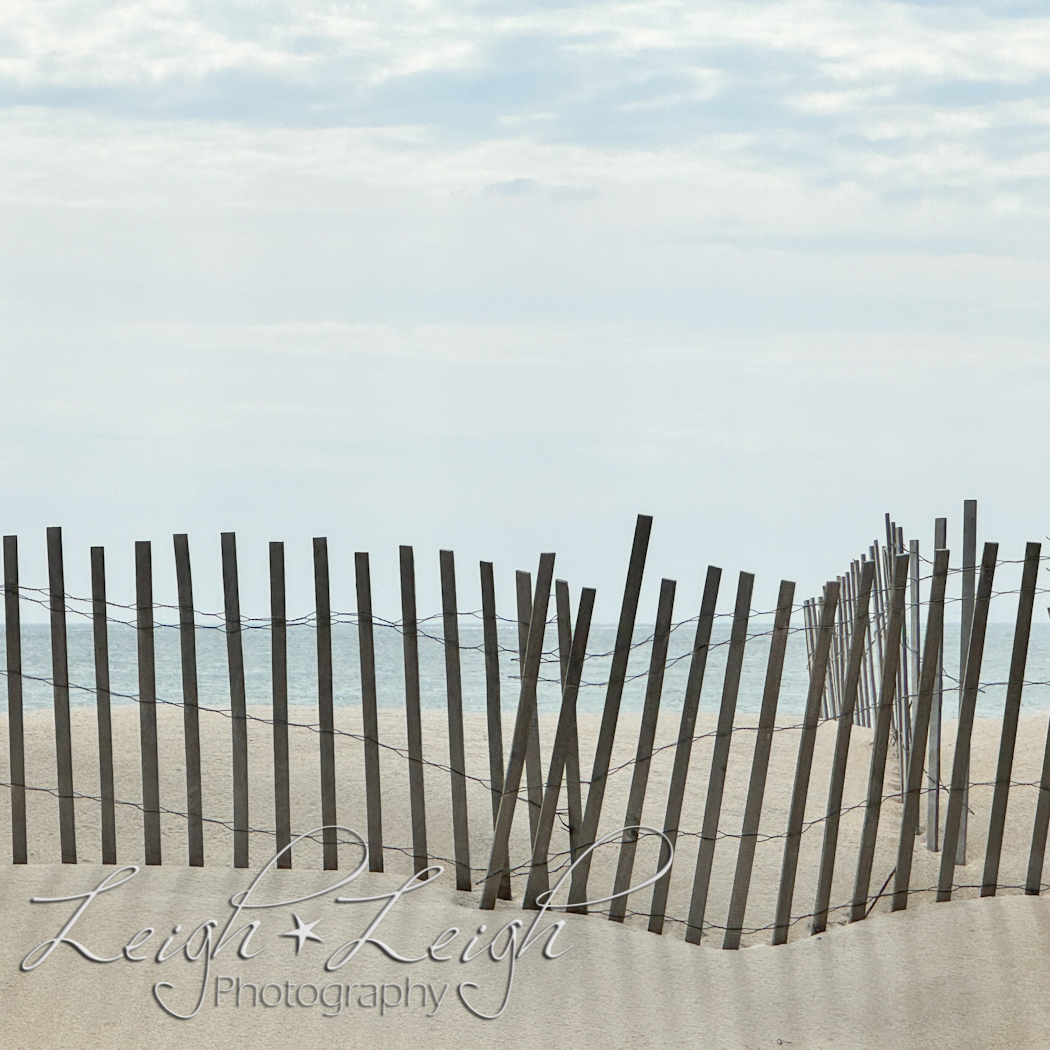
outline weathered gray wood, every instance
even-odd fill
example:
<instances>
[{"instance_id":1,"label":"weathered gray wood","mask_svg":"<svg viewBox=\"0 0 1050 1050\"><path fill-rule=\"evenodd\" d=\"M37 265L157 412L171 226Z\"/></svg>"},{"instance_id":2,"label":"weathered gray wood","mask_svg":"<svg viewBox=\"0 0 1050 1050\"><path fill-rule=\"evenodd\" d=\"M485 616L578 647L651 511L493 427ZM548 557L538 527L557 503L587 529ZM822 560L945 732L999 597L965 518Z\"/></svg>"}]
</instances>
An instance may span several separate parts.
<instances>
[{"instance_id":1,"label":"weathered gray wood","mask_svg":"<svg viewBox=\"0 0 1050 1050\"><path fill-rule=\"evenodd\" d=\"M977 699L988 615L999 544L987 542L984 546L970 632L967 647L967 659L963 678L956 743L952 771L936 897L937 902L951 900L959 841L962 831L962 812L966 805L971 737Z\"/></svg>"},{"instance_id":2,"label":"weathered gray wood","mask_svg":"<svg viewBox=\"0 0 1050 1050\"><path fill-rule=\"evenodd\" d=\"M233 794L234 868L245 868L249 866L249 804L247 718L236 542L235 533L221 533L221 548L228 672L231 703L231 727Z\"/></svg>"},{"instance_id":3,"label":"weathered gray wood","mask_svg":"<svg viewBox=\"0 0 1050 1050\"><path fill-rule=\"evenodd\" d=\"M628 802L623 825L624 829L614 881L613 894L622 894L630 888L639 836L637 829L641 822L650 769L663 685L671 627L676 581L663 579L661 583L644 700ZM626 914L627 897L614 897L609 906L609 917L611 921L623 922Z\"/></svg>"},{"instance_id":4,"label":"weathered gray wood","mask_svg":"<svg viewBox=\"0 0 1050 1050\"><path fill-rule=\"evenodd\" d=\"M963 514L963 553L961 630L960 639L959 702L961 711L963 686L969 641L971 635L975 604L975 587L977 552L977 500L965 500ZM968 821L969 810L968 799L969 770L968 766L964 776L965 784L962 798L959 830L956 851L956 865L966 865Z\"/></svg>"},{"instance_id":5,"label":"weathered gray wood","mask_svg":"<svg viewBox=\"0 0 1050 1050\"><path fill-rule=\"evenodd\" d=\"M1038 581L1041 547L1040 543L1027 543L1017 613L1001 734L1001 741L990 818L982 883L981 896L994 896L996 892L1019 716L1032 621L1035 593Z\"/></svg>"},{"instance_id":6,"label":"weathered gray wood","mask_svg":"<svg viewBox=\"0 0 1050 1050\"><path fill-rule=\"evenodd\" d=\"M547 610L553 578L555 556L551 552L540 555L528 640L522 672L518 706L502 796L496 822L480 907L485 910L493 910L500 882L509 868L509 840L525 762L525 754L536 704L536 696L545 634Z\"/></svg>"},{"instance_id":7,"label":"weathered gray wood","mask_svg":"<svg viewBox=\"0 0 1050 1050\"><path fill-rule=\"evenodd\" d=\"M741 572L739 578L721 699L712 754L709 780L685 936L687 942L697 944L701 942L728 762L746 640L754 578L753 574Z\"/></svg>"},{"instance_id":8,"label":"weathered gray wood","mask_svg":"<svg viewBox=\"0 0 1050 1050\"><path fill-rule=\"evenodd\" d=\"M567 814L569 827L570 855L574 861L576 855L583 816L583 806L580 779L580 762L576 711L573 705L564 772L566 791ZM565 690L572 645L571 605L568 582L563 580L555 580L555 587L557 622L558 628L561 688Z\"/></svg>"},{"instance_id":9,"label":"weathered gray wood","mask_svg":"<svg viewBox=\"0 0 1050 1050\"><path fill-rule=\"evenodd\" d=\"M566 667L558 725L551 753L551 760L533 852L531 868L523 901L523 909L537 909L539 896L549 890L548 852L557 809L563 772L566 767L576 722L575 709L584 666L595 594L592 588L583 588L581 592L575 633Z\"/></svg>"},{"instance_id":10,"label":"weathered gray wood","mask_svg":"<svg viewBox=\"0 0 1050 1050\"><path fill-rule=\"evenodd\" d=\"M60 847L62 863L77 863L72 756L72 741L69 704L68 651L67 642L62 533L60 528L52 527L46 531L49 584L49 602L56 759L58 780Z\"/></svg>"},{"instance_id":11,"label":"weathered gray wood","mask_svg":"<svg viewBox=\"0 0 1050 1050\"><path fill-rule=\"evenodd\" d=\"M1039 788L1025 888L1026 895L1039 895L1041 890L1042 877L1050 816L1050 724L1048 724Z\"/></svg>"},{"instance_id":12,"label":"weathered gray wood","mask_svg":"<svg viewBox=\"0 0 1050 1050\"><path fill-rule=\"evenodd\" d=\"M453 834L457 890L468 891L472 888L470 866L469 833L466 788L465 755L457 602L453 551L440 551L440 567L449 741Z\"/></svg>"},{"instance_id":13,"label":"weathered gray wood","mask_svg":"<svg viewBox=\"0 0 1050 1050\"><path fill-rule=\"evenodd\" d=\"M534 723L531 727L527 746L525 772L526 778L530 832L530 841L534 843L542 802L542 768L537 712L534 716ZM523 671L531 616L532 590L531 574L519 569L515 574L519 651L519 679Z\"/></svg>"},{"instance_id":14,"label":"weathered gray wood","mask_svg":"<svg viewBox=\"0 0 1050 1050\"><path fill-rule=\"evenodd\" d=\"M863 680L864 664L867 652L871 599L875 574L875 564L866 560L859 567L858 589L852 605L852 631L846 678L841 709L837 718L836 735L829 786L827 809L811 931L812 935L820 934L826 929L835 869L845 776L860 684Z\"/></svg>"},{"instance_id":15,"label":"weathered gray wood","mask_svg":"<svg viewBox=\"0 0 1050 1050\"><path fill-rule=\"evenodd\" d=\"M480 565L483 635L483 645L485 660L487 729L493 817L494 823L498 814L499 801L503 785L503 751L498 626L496 607L493 563L481 561Z\"/></svg>"},{"instance_id":16,"label":"weathered gray wood","mask_svg":"<svg viewBox=\"0 0 1050 1050\"><path fill-rule=\"evenodd\" d=\"M289 751L286 575L284 543L270 541L269 552L271 669L276 847L280 855L277 862L277 868L288 869L292 867Z\"/></svg>"},{"instance_id":17,"label":"weathered gray wood","mask_svg":"<svg viewBox=\"0 0 1050 1050\"><path fill-rule=\"evenodd\" d=\"M875 713L875 732L872 748L865 813L859 850L850 917L850 922L863 920L867 916L871 873L878 831L889 739L897 681L897 667L900 655L909 558L906 555L894 558L889 595L889 604L878 706Z\"/></svg>"},{"instance_id":18,"label":"weathered gray wood","mask_svg":"<svg viewBox=\"0 0 1050 1050\"><path fill-rule=\"evenodd\" d=\"M380 757L374 637L369 558L367 552L355 552L355 574L362 697L362 706L367 836L369 855L369 871L384 871Z\"/></svg>"},{"instance_id":19,"label":"weathered gray wood","mask_svg":"<svg viewBox=\"0 0 1050 1050\"><path fill-rule=\"evenodd\" d=\"M315 593L320 765L320 792L323 830L322 835L323 866L326 871L338 869L338 833L335 827L337 820L332 644L332 625L328 550L326 537L314 537L313 542L313 557Z\"/></svg>"},{"instance_id":20,"label":"weathered gray wood","mask_svg":"<svg viewBox=\"0 0 1050 1050\"><path fill-rule=\"evenodd\" d=\"M772 944L786 943L790 927L799 853L804 822L819 718L820 699L827 673L827 667L838 607L840 585L837 581L825 584L814 667L811 675L799 745L791 802L789 811L780 883L775 915Z\"/></svg>"},{"instance_id":21,"label":"weathered gray wood","mask_svg":"<svg viewBox=\"0 0 1050 1050\"><path fill-rule=\"evenodd\" d=\"M92 616L97 728L99 749L100 823L102 864L113 864L117 863L115 816L115 802L111 702L111 689L108 632L108 615L104 547L92 547L90 551L92 598Z\"/></svg>"},{"instance_id":22,"label":"weathered gray wood","mask_svg":"<svg viewBox=\"0 0 1050 1050\"><path fill-rule=\"evenodd\" d=\"M940 850L941 732L943 705L943 662L944 636L942 631L938 656L938 666L931 712L928 745L927 772L927 797L926 844L929 851L936 852ZM936 518L934 533L934 550L947 549L947 518Z\"/></svg>"},{"instance_id":23,"label":"weathered gray wood","mask_svg":"<svg viewBox=\"0 0 1050 1050\"><path fill-rule=\"evenodd\" d=\"M723 948L733 950L738 949L741 941L763 803L786 648L790 627L795 583L781 580L767 665L742 826ZM832 638L828 631L818 635L814 655L814 671L822 655L821 646L825 633L829 644ZM818 682L817 702L818 708L823 698L827 667Z\"/></svg>"},{"instance_id":24,"label":"weathered gray wood","mask_svg":"<svg viewBox=\"0 0 1050 1050\"><path fill-rule=\"evenodd\" d=\"M923 656L917 681L918 693L916 702L913 746L907 772L893 899L891 907L895 911L907 908L916 832L919 820L920 798L924 775L924 754L939 670L942 647L945 592L949 565L949 552L943 549L935 552Z\"/></svg>"},{"instance_id":25,"label":"weathered gray wood","mask_svg":"<svg viewBox=\"0 0 1050 1050\"><path fill-rule=\"evenodd\" d=\"M706 666L721 574L721 568L708 566L687 680L664 821L664 833L667 841L661 841L661 851L657 871L675 859L671 851L676 847L692 748L694 741L697 714ZM658 934L663 932L672 868L655 884L650 910L649 931Z\"/></svg>"},{"instance_id":26,"label":"weathered gray wood","mask_svg":"<svg viewBox=\"0 0 1050 1050\"><path fill-rule=\"evenodd\" d=\"M586 850L597 841L598 830L630 653L652 521L650 516L638 515L605 698L581 832L577 849ZM587 898L587 887L593 852L582 856L574 868L568 900L576 911L586 911L582 906Z\"/></svg>"},{"instance_id":27,"label":"weathered gray wood","mask_svg":"<svg viewBox=\"0 0 1050 1050\"><path fill-rule=\"evenodd\" d=\"M148 541L135 541L136 600L136 620L141 764L142 782L145 863L149 865L160 865L162 861L162 846L161 842L155 658L151 545Z\"/></svg>"},{"instance_id":28,"label":"weathered gray wood","mask_svg":"<svg viewBox=\"0 0 1050 1050\"><path fill-rule=\"evenodd\" d=\"M188 858L189 866L204 866L203 817L199 720L199 702L195 634L195 622L190 555L187 534L175 534L173 539L179 611L180 643L186 777Z\"/></svg>"},{"instance_id":29,"label":"weathered gray wood","mask_svg":"<svg viewBox=\"0 0 1050 1050\"><path fill-rule=\"evenodd\" d=\"M25 775L22 665L21 656L20 603L17 536L3 536L5 617L5 652L10 774L12 862L18 864L28 864Z\"/></svg>"},{"instance_id":30,"label":"weathered gray wood","mask_svg":"<svg viewBox=\"0 0 1050 1050\"><path fill-rule=\"evenodd\" d=\"M405 684L409 787L413 850L413 863L415 874L423 871L429 864L427 842L425 793L420 698L418 635L413 547L403 545L399 547L403 651Z\"/></svg>"}]
</instances>

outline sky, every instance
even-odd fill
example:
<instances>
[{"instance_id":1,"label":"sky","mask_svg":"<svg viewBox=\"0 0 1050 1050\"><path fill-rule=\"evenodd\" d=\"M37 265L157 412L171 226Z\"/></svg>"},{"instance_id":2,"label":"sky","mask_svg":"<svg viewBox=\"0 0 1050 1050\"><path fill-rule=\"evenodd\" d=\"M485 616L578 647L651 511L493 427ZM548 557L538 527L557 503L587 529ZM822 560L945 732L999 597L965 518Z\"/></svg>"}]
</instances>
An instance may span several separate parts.
<instances>
[{"instance_id":1,"label":"sky","mask_svg":"<svg viewBox=\"0 0 1050 1050\"><path fill-rule=\"evenodd\" d=\"M87 592L87 547L106 545L114 597L131 601L132 541L154 541L158 600L174 596L170 534L190 533L200 606L218 608L219 531L237 532L246 611L266 614L266 541L286 540L294 607L311 607L310 537L329 536L336 608L353 609L352 552L370 550L379 612L396 617L397 544L415 545L422 611L438 609L437 549L456 550L462 607L477 608L477 560L495 561L500 602L510 611L513 569L534 567L539 551L557 551L557 575L598 589L598 619L615 620L636 513L655 516L642 618L651 620L660 576L679 580L679 616L694 615L708 562L728 573L755 572L757 607L770 608L782 577L808 597L880 535L887 510L929 553L935 516L949 517L949 545L958 550L962 500L979 499L981 539L997 539L1006 558L1047 535L1050 264L1050 16L1036 3L643 2L423 2L5 0L0 14L0 530L20 536L24 583L44 585L44 527L64 526L69 591Z\"/></svg>"}]
</instances>

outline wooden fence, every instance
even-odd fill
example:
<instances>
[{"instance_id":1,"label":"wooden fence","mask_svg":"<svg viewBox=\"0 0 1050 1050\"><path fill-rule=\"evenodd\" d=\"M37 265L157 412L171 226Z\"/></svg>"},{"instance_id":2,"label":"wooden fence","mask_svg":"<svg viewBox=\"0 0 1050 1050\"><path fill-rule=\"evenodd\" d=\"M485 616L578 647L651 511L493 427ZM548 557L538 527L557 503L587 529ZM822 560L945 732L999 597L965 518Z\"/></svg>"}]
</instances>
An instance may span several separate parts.
<instances>
[{"instance_id":1,"label":"wooden fence","mask_svg":"<svg viewBox=\"0 0 1050 1050\"><path fill-rule=\"evenodd\" d=\"M631 654L637 644L639 605L652 519L637 519L596 739L582 747L577 706L588 668L595 590L581 589L573 623L568 584L555 578L555 555L541 554L536 574L516 574L514 617L498 617L493 565L479 564L488 776L467 771L457 574L453 552L439 552L448 763L434 762L424 748L415 557L411 546L399 550L405 737L403 776L383 778L380 716L369 554L355 554L357 649L359 653L365 834L371 871L385 869L384 800L404 791L409 802L412 869L419 874L434 860L425 778L447 774L454 883L487 910L512 897L516 883L525 909L544 903L555 874L571 876L560 901L573 911L599 911L614 922L640 915L654 934L676 920L692 944L721 932L723 948L738 948L744 934L766 929L775 945L801 926L821 934L833 914L861 921L888 892L893 911L908 907L924 795L927 850L940 853L935 899L948 901L961 885L956 868L965 861L970 752L998 549L990 542L976 558L976 504L966 503L962 566L950 570L944 518L937 521L932 561L887 518L886 543L874 545L816 598L795 605L793 582L781 582L768 636L768 655L757 721L745 729L754 740L739 832L727 829L724 811L731 746L742 731L737 715L743 663L753 621L753 575L739 573L727 640L713 641L722 570L709 567L695 624L677 735L658 748L656 736L674 620L675 582L661 581L633 758L614 770L614 751ZM47 530L47 595L20 585L17 537L3 540L11 860L28 864L27 792L42 791L56 798L60 860L78 862L77 800L97 804L102 863L117 864L116 794L105 552L90 549L94 683L70 683L66 623L72 607L65 589L61 529ZM135 544L138 738L143 855L146 865L163 863L152 546ZM229 788L234 868L249 867L253 827L249 819L249 722L236 537L226 532L221 539L230 736ZM205 834L196 612L188 538L174 536L180 651L184 809L187 863L203 866ZM980 888L981 896L997 893L1012 774L1042 547L1030 542L1025 553ZM283 543L269 544L270 712L274 834L280 867L291 868L293 835L285 558ZM313 540L319 779L323 866L339 867L336 738L347 734L336 725L328 541ZM56 783L27 784L20 609L26 600L45 601L49 614ZM848 901L832 906L850 748L857 731L871 739L860 830ZM962 635L958 720L950 776L942 781L945 604L949 574L962 571ZM97 719L97 797L75 791L70 688L91 688ZM774 737L786 727L798 738L783 827L762 833ZM783 845L772 922L745 927L758 845L771 840ZM789 636L800 629L806 637L809 677L801 718L788 728L777 715ZM1050 810L1050 739L1047 732L1023 891L1040 893ZM504 747L500 623L517 629L514 730ZM738 843L725 922L708 917L716 851L727 838ZM556 664L561 700L552 742L543 756L538 725L538 687L549 664ZM722 645L726 664L712 733L697 732L708 655ZM610 776L630 771L626 807L614 837L600 833ZM822 835L818 864L806 873L816 887L812 908L797 897L804 837ZM879 831L896 841L896 864L882 888L872 883ZM599 844L616 852L611 893L591 889L592 866ZM514 856L514 826L520 801L528 812L528 856ZM826 786L813 780L819 734L831 740ZM648 879L649 907L629 913L624 890ZM668 915L672 883L690 887L686 918ZM672 769L654 795L651 773L655 754L673 753ZM646 837L659 843L659 861L638 875L639 847ZM469 809L468 785L483 781L492 806ZM683 828L683 810L689 800L703 801L699 829ZM644 807L656 803L664 813L659 829L642 828ZM482 826L487 836L487 856L471 857L471 837ZM710 745L709 767L695 770L695 744ZM556 851L551 840L564 829L569 849ZM695 837L695 859L682 846ZM886 786L891 764L899 783Z\"/></svg>"}]
</instances>

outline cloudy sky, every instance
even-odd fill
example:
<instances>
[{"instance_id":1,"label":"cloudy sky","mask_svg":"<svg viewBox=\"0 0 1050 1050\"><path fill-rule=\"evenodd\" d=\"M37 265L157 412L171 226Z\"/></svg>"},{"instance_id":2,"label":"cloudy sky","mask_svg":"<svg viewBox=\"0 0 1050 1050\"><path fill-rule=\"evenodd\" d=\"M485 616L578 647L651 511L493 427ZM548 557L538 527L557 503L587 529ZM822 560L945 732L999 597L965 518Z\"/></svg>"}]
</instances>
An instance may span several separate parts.
<instances>
[{"instance_id":1,"label":"cloudy sky","mask_svg":"<svg viewBox=\"0 0 1050 1050\"><path fill-rule=\"evenodd\" d=\"M65 526L72 589L85 589L87 544L106 543L118 587L126 585L133 539L153 538L165 595L172 531L191 532L204 604L214 605L219 530L238 531L249 605L261 605L265 540L285 538L306 605L309 537L331 536L338 605L352 608L351 551L372 550L377 588L390 595L398 543L415 543L425 607L436 603L436 548L458 551L466 606L476 605L476 559L494 558L508 599L510 571L556 549L561 576L600 588L603 619L614 618L635 513L656 515L650 571L679 579L683 616L692 613L706 563L759 573L758 597L769 602L782 575L810 594L877 535L887 509L929 548L934 516L947 514L956 547L962 499L981 500L981 532L1017 557L1050 521L1049 441L1050 19L1040 3L643 2L321 2L317 0L7 0L0 8L0 477L3 531L21 534L29 582L41 582L44 526Z\"/></svg>"}]
</instances>

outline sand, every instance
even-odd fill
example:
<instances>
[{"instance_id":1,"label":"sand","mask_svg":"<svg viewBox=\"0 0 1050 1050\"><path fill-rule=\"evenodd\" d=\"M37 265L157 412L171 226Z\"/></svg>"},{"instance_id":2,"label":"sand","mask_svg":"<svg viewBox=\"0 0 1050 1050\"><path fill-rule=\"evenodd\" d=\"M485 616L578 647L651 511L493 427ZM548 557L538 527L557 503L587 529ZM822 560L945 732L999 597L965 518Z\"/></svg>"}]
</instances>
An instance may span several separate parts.
<instances>
[{"instance_id":1,"label":"sand","mask_svg":"<svg viewBox=\"0 0 1050 1050\"><path fill-rule=\"evenodd\" d=\"M168 1019L150 997L158 965L92 966L64 945L35 973L18 973L18 962L31 947L56 933L57 906L29 906L27 898L83 892L111 871L100 865L98 803L77 800L78 866L58 865L57 800L47 793L29 793L30 866L2 868L0 906L10 922L0 950L0 991L4 1004L4 1047L176 1045L191 1036L198 1046L326 1044L348 1019L376 1047L491 1045L494 1035L507 1047L656 1045L716 1047L801 1046L1043 1047L1047 1008L1041 991L1050 927L1047 901L1006 890L994 900L973 900L976 889L960 889L951 904L934 904L930 892L914 894L906 914L891 914L882 900L867 921L846 926L846 910L834 911L827 934L811 938L804 917L812 908L834 727L821 728L806 819L818 822L803 835L791 944L768 947L799 735L784 724L775 735L761 833L748 909L743 952L722 952L720 930L711 929L700 948L682 941L710 761L712 717L701 717L663 937L648 934L644 915L631 916L623 927L597 916L570 916L563 937L575 947L564 959L547 961L534 948L521 960L511 1002L498 1021L481 1022L452 998L432 1018L358 1008L324 1020L317 1011L208 1007L187 1025ZM151 910L176 922L221 913L230 894L246 887L253 873L231 871L229 722L223 714L202 715L206 868L187 869L180 710L160 708L162 806L177 812L163 818L164 866L143 871L93 915L92 935L120 950L135 915ZM725 923L755 736L741 718L731 757L707 917L715 928ZM478 894L455 891L450 864L437 883L400 901L390 917L391 943L411 942L450 926L468 929L487 918L477 911ZM376 892L390 892L411 873L406 761L398 752L383 750L383 785L385 873L366 876ZM976 725L973 751L969 864L958 870L958 883L979 884L989 802L1001 727L983 719ZM832 902L842 906L850 897L872 734L859 726L854 733L838 859ZM274 852L270 726L250 721L252 867L260 868ZM471 860L476 881L487 863L491 816L483 719L467 717ZM308 728L292 731L293 830L305 831L320 823L317 734ZM1012 792L999 881L1017 887L1026 870L1036 789L1027 785ZM297 959L292 941L270 938L275 944L258 960L226 964L231 975L264 981L278 972L296 980L319 980L311 943ZM361 741L342 734L337 741L340 823L365 831ZM137 711L125 707L114 712L118 799L140 799ZM639 720L622 716L614 764L629 763L610 778L601 830L622 826ZM437 858L452 857L448 772L431 766L426 773L430 851ZM52 726L47 713L27 717L27 780L38 785L55 784ZM76 790L98 794L94 713L79 708L73 712ZM1045 716L1022 719L1013 780L1037 780L1046 732ZM894 867L901 806L886 801L871 882L875 893ZM643 821L660 827L674 749L667 747L654 760ZM281 886L329 885L316 846L296 849L295 871L272 874ZM118 806L119 861L142 864L141 812L133 805ZM398 967L367 946L351 980L404 981ZM425 750L433 763L447 762L447 733L441 712L428 711L424 721ZM912 886L932 887L939 861L918 839ZM594 864L590 893L610 889L616 854L610 848ZM383 710L380 737L394 748L404 746L403 714ZM280 931L290 929L293 909L307 921L336 908L327 900L282 911ZM499 1000L500 968L492 962L477 994L488 1007ZM527 815L520 807L511 849L515 864L527 859ZM642 842L635 871L644 878L655 868L656 842ZM347 734L360 733L359 710L341 709L337 726ZM678 721L670 711L660 724L657 745L674 741ZM586 755L597 730L597 717L584 716L579 725ZM524 915L514 902L499 904L500 923ZM648 912L649 890L630 898L631 911ZM0 793L0 828L9 826L9 801ZM545 750L553 737L553 721L540 724ZM340 860L348 869L360 856L347 846ZM568 842L559 828L552 849L562 852ZM891 759L886 791L898 788Z\"/></svg>"}]
</instances>

